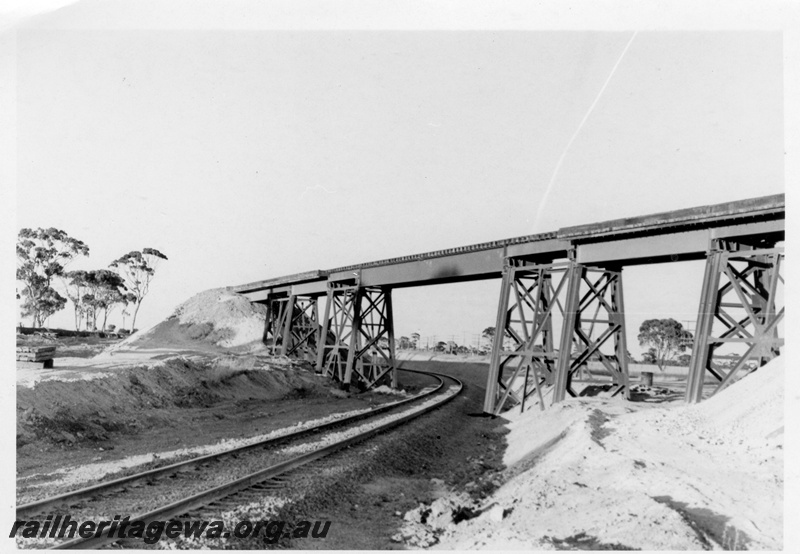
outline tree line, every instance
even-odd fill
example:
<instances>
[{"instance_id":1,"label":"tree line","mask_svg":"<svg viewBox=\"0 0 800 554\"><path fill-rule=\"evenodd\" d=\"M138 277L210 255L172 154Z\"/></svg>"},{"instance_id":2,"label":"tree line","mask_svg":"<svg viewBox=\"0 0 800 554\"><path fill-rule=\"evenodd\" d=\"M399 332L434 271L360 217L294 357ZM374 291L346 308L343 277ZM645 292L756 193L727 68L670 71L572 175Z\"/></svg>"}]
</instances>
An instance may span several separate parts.
<instances>
[{"instance_id":1,"label":"tree line","mask_svg":"<svg viewBox=\"0 0 800 554\"><path fill-rule=\"evenodd\" d=\"M102 332L109 328L108 315L121 306L124 326L126 316L132 315L130 330L134 332L136 318L143 300L147 294L158 264L168 257L154 248L131 251L113 261L104 269L66 271L67 265L80 256L89 256L89 248L86 243L70 236L65 231L52 228L24 228L19 231L16 247L17 262L16 279L22 283L22 289L17 291L17 299L23 299L21 317L31 317L33 327L41 327L48 318L65 307L68 299L74 304L75 330L98 330L98 319ZM67 298L61 295L54 285L60 283Z\"/></svg>"},{"instance_id":2,"label":"tree line","mask_svg":"<svg viewBox=\"0 0 800 554\"><path fill-rule=\"evenodd\" d=\"M692 333L684 328L681 323L671 318L663 319L647 319L640 326L637 338L640 346L649 349L642 354L642 363L656 365L662 372L665 366L675 364L688 365L690 358L690 354L682 354L692 348L694 338ZM482 331L482 336L488 339L493 339L495 335L495 327L488 327ZM628 351L628 358L631 363L636 361ZM504 338L510 338L508 331L504 331Z\"/></svg>"}]
</instances>

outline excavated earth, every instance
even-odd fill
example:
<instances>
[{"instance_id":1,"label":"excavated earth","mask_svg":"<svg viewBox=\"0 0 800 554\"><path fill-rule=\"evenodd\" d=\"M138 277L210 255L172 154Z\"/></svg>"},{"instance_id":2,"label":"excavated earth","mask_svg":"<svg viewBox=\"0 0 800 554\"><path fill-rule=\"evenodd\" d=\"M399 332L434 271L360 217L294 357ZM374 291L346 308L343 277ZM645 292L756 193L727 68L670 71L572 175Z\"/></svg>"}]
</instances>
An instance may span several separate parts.
<instances>
[{"instance_id":1,"label":"excavated earth","mask_svg":"<svg viewBox=\"0 0 800 554\"><path fill-rule=\"evenodd\" d=\"M45 342L58 346L54 369L17 369L17 491L20 502L56 492L65 487L84 486L99 478L120 472L131 472L197 453L199 449L215 449L220 442L254 437L334 414L359 410L397 399L392 395L374 393L345 393L329 380L315 374L308 363L266 356L261 339L264 322L263 306L251 305L245 298L220 288L199 294L178 307L173 315L150 329L119 342L89 338L46 339L18 336L18 344Z\"/></svg>"},{"instance_id":2,"label":"excavated earth","mask_svg":"<svg viewBox=\"0 0 800 554\"><path fill-rule=\"evenodd\" d=\"M140 470L155 464L169 452L181 458L180 451L212 445L223 440L248 438L292 426L301 421L323 418L333 413L363 409L394 399L390 396L371 393L357 395L344 393L310 370L295 366L249 369L230 368L199 356L171 358L152 367L134 367L115 371L113 375L94 379L65 381L51 380L37 383L34 388L18 387L17 404L17 476L20 499L53 491L65 481L69 484L81 485L70 468L89 465L98 468L94 477L100 477L108 472L133 466ZM90 472L80 472L84 484L93 478ZM144 455L152 456L152 464L141 466Z\"/></svg>"}]
</instances>

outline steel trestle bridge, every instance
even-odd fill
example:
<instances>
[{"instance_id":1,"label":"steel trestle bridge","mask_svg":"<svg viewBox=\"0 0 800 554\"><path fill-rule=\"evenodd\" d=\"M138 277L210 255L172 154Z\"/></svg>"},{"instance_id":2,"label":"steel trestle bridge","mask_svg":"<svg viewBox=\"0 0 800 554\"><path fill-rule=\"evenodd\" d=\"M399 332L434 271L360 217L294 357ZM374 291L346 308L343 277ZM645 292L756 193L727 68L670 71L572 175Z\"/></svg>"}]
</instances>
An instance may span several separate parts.
<instances>
[{"instance_id":1,"label":"steel trestle bridge","mask_svg":"<svg viewBox=\"0 0 800 554\"><path fill-rule=\"evenodd\" d=\"M354 382L367 389L390 378L396 385L392 293L397 288L501 278L496 327L488 372L484 411L495 415L512 406L546 406L576 394L572 386L573 376L590 361L601 364L608 374L610 394L630 397L623 292L623 269L628 266L694 260L706 260L685 400L693 403L728 386L732 382L778 355L784 343L778 332L785 311L782 294L785 227L785 196L781 194L564 228L555 231L324 270L316 270L230 287L235 291L268 308L263 340L278 355L304 355L316 360L316 369L348 386ZM319 298L326 297L324 314L320 314Z\"/></svg>"}]
</instances>

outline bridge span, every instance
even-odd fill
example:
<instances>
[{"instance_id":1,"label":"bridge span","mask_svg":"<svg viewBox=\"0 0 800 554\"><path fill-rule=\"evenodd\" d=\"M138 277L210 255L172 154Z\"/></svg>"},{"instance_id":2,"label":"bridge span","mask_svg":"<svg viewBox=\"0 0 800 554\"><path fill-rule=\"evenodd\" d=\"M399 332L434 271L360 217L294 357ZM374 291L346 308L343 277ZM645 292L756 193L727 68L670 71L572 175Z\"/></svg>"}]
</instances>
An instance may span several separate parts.
<instances>
[{"instance_id":1,"label":"bridge span","mask_svg":"<svg viewBox=\"0 0 800 554\"><path fill-rule=\"evenodd\" d=\"M600 361L609 375L610 394L629 395L622 274L625 266L693 260L706 260L685 400L699 402L712 384L711 395L779 354L783 341L778 332L784 313L782 290L785 228L785 197L782 194L569 227L554 231L328 269L309 271L236 286L231 289L268 306L264 340L277 354L313 356L317 370L349 385L354 381L369 388L390 377L395 384L394 336L391 291L396 288L487 279L502 279L484 410L496 414L509 407L539 404L541 408L575 394L571 377L589 361ZM320 314L319 298L326 297L324 314Z\"/></svg>"}]
</instances>

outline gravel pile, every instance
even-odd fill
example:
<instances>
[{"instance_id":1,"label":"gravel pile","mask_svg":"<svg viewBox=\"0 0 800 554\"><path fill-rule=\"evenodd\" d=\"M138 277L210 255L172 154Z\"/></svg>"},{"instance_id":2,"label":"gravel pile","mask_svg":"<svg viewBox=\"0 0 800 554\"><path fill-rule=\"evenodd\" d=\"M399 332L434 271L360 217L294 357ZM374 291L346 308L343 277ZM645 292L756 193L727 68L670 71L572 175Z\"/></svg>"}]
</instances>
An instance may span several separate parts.
<instances>
[{"instance_id":1,"label":"gravel pile","mask_svg":"<svg viewBox=\"0 0 800 554\"><path fill-rule=\"evenodd\" d=\"M205 291L196 295L179 305L169 317L147 330L138 332L106 350L106 352L154 348L165 346L176 347L199 344L221 349L261 348L266 312L266 307L261 304L253 304L244 296L223 288Z\"/></svg>"}]
</instances>

